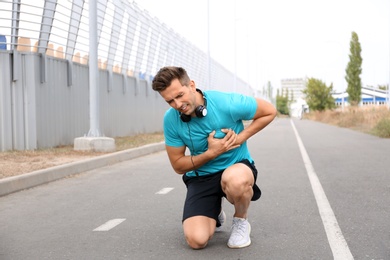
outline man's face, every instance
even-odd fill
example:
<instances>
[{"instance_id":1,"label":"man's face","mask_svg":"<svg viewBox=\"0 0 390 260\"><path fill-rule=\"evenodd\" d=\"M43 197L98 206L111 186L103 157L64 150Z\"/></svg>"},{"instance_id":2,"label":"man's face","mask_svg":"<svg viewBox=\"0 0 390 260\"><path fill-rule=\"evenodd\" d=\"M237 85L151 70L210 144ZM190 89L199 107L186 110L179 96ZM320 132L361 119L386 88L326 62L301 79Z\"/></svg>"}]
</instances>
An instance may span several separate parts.
<instances>
[{"instance_id":1,"label":"man's face","mask_svg":"<svg viewBox=\"0 0 390 260\"><path fill-rule=\"evenodd\" d=\"M196 89L193 81L190 81L189 86L183 86L178 79L174 79L171 83L166 89L160 92L160 94L167 103L172 107L182 113L187 115L191 115L195 111L196 103L196 95L195 97Z\"/></svg>"}]
</instances>

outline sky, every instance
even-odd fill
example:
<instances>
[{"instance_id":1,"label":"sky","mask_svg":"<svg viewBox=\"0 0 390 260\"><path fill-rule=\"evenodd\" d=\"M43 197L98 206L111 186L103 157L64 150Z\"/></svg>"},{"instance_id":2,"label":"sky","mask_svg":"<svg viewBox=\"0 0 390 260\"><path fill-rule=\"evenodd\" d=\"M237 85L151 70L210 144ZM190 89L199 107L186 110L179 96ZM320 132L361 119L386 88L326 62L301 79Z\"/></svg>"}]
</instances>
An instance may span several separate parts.
<instances>
[{"instance_id":1,"label":"sky","mask_svg":"<svg viewBox=\"0 0 390 260\"><path fill-rule=\"evenodd\" d=\"M299 78L313 78L320 79L328 85L333 84L333 89L337 92L346 91L347 85L345 78L345 69L349 61L349 48L352 32L357 32L362 50L361 55L363 59L361 79L364 86L375 86L389 84L390 72L390 0L163 0L134 0L141 9L147 10L151 16L157 18L203 51L210 53L210 57L218 62L257 89L262 89L269 81L274 88L280 88L282 79Z\"/></svg>"}]
</instances>

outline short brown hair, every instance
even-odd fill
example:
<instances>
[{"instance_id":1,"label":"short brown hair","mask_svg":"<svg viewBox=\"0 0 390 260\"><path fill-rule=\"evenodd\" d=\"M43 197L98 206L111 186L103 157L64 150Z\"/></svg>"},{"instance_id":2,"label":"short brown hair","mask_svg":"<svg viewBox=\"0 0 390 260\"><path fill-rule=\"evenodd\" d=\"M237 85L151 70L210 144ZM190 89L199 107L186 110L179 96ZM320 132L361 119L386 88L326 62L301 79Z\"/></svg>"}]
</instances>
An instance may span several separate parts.
<instances>
[{"instance_id":1,"label":"short brown hair","mask_svg":"<svg viewBox=\"0 0 390 260\"><path fill-rule=\"evenodd\" d=\"M171 84L173 80L178 79L180 83L184 86L188 85L190 83L190 79L185 69L181 67L169 66L161 68L155 76L152 82L152 89L159 92L164 90Z\"/></svg>"}]
</instances>

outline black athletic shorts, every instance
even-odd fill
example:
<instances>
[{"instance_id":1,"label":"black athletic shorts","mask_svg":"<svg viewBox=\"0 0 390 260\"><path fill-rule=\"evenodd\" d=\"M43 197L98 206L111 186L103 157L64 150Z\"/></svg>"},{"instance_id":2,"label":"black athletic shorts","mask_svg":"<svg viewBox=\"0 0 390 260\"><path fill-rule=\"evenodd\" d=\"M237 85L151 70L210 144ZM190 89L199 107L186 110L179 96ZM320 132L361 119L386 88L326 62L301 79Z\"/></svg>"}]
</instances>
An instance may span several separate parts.
<instances>
[{"instance_id":1,"label":"black athletic shorts","mask_svg":"<svg viewBox=\"0 0 390 260\"><path fill-rule=\"evenodd\" d=\"M227 197L222 190L221 183L221 178L223 171L213 174L205 176L191 177L187 177L184 173L183 180L187 187L187 193L183 213L183 217L182 221L190 217L197 216L204 216L212 218L217 221L217 226L221 226L218 221L218 216L221 210L221 203L222 197ZM257 170L254 164L245 159L237 163L243 163L248 166L252 170L254 177L253 194L252 201L255 201L259 199L261 195L261 189L256 185L257 175Z\"/></svg>"}]
</instances>

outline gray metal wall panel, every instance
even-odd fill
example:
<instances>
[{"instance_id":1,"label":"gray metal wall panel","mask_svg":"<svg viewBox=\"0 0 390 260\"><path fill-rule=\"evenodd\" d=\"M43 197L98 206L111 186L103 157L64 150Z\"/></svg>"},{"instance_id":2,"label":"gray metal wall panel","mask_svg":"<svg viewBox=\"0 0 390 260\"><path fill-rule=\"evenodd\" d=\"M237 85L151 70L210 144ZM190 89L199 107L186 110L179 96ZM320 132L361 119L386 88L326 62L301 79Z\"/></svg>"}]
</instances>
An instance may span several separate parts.
<instances>
[{"instance_id":1,"label":"gray metal wall panel","mask_svg":"<svg viewBox=\"0 0 390 260\"><path fill-rule=\"evenodd\" d=\"M68 87L66 82L67 80L67 67L65 61L52 58L48 58L47 74L48 74L47 82L42 84L37 84L37 101L38 141L39 148L51 147L72 144L75 137L83 136L89 130L89 107L88 102L89 97L88 82L88 67L77 64L74 64L73 69L74 84Z\"/></svg>"},{"instance_id":2,"label":"gray metal wall panel","mask_svg":"<svg viewBox=\"0 0 390 260\"><path fill-rule=\"evenodd\" d=\"M74 84L67 87L67 61L47 56L47 80L44 84L40 82L40 55L30 53L21 55L21 79L11 84L10 73L10 53L0 53L1 69L6 72L0 81L0 120L1 124L0 133L0 146L1 150L46 148L73 144L74 138L86 135L89 129L89 99L88 66L79 64L73 64L72 76ZM107 92L108 72L100 69L99 74L101 132L106 136L115 137L162 131L162 118L168 106L159 95L151 89L150 83L144 80L138 81L138 89L136 78L113 73L113 88ZM15 113L14 118L16 131L12 132L12 111L11 106L12 94L10 89L14 88Z\"/></svg>"},{"instance_id":3,"label":"gray metal wall panel","mask_svg":"<svg viewBox=\"0 0 390 260\"><path fill-rule=\"evenodd\" d=\"M24 102L23 98L24 94L23 83L23 76L19 77L24 73L22 70L19 74L18 80L11 82L11 102L12 127L13 145L16 149L21 150L25 149L25 138L24 133L25 129L24 112ZM22 55L18 55L18 60L19 58L18 64L21 64Z\"/></svg>"},{"instance_id":4,"label":"gray metal wall panel","mask_svg":"<svg viewBox=\"0 0 390 260\"><path fill-rule=\"evenodd\" d=\"M0 81L1 91L1 105L0 109L1 131L1 150L46 148L73 144L74 138L86 135L89 129L89 97L88 66L75 63L73 64L72 77L74 83L71 87L67 85L67 60L50 57L46 58L47 80L44 84L40 82L40 64L40 56L33 53L26 53L21 55L21 78L11 85L10 74L10 54L1 54L2 68L7 76ZM162 121L165 112L169 107L159 94L151 89L150 83L145 80L141 80L121 74L113 73L113 87L111 91L107 91L108 74L107 70L99 70L100 103L100 126L102 134L109 137L128 136L143 133L162 131ZM13 121L11 105L12 94L10 89L14 88L15 114ZM14 133L12 129L12 120L16 127Z\"/></svg>"},{"instance_id":5,"label":"gray metal wall panel","mask_svg":"<svg viewBox=\"0 0 390 260\"><path fill-rule=\"evenodd\" d=\"M38 74L33 69L29 69L31 65L34 61L34 55L21 55L22 63L21 61L22 71L21 80L22 84L23 98L23 115L24 127L23 131L24 135L24 149L37 149L37 137L36 114L36 91L34 82L39 82L40 78Z\"/></svg>"},{"instance_id":6,"label":"gray metal wall panel","mask_svg":"<svg viewBox=\"0 0 390 260\"><path fill-rule=\"evenodd\" d=\"M74 64L73 77L75 83L72 88L73 92L71 102L73 104L71 110L72 111L71 115L73 118L73 122L72 126L73 136L81 137L87 134L89 130L89 76L88 67L84 65L78 64Z\"/></svg>"},{"instance_id":7,"label":"gray metal wall panel","mask_svg":"<svg viewBox=\"0 0 390 260\"><path fill-rule=\"evenodd\" d=\"M11 105L11 65L10 56L9 52L5 52L1 51L0 54L0 70L1 74L0 81L0 151L12 149L12 128Z\"/></svg>"},{"instance_id":8,"label":"gray metal wall panel","mask_svg":"<svg viewBox=\"0 0 390 260\"><path fill-rule=\"evenodd\" d=\"M47 82L39 83L39 56L30 54L32 61L28 69L35 71L36 78L30 81L35 87L37 148L44 148L73 144L74 138L86 135L89 129L89 98L88 67L80 64L73 64L73 86L67 86L67 70L66 61L50 57L47 58ZM168 107L155 92L148 88L152 87L145 81L141 79L139 88L136 93L136 79L129 76L125 82L123 74L113 74L113 88L107 92L108 72L100 69L99 75L101 132L106 136L112 137L133 135L142 133L162 131L161 120L154 120L158 117L162 117ZM126 81L128 86L123 87Z\"/></svg>"}]
</instances>

